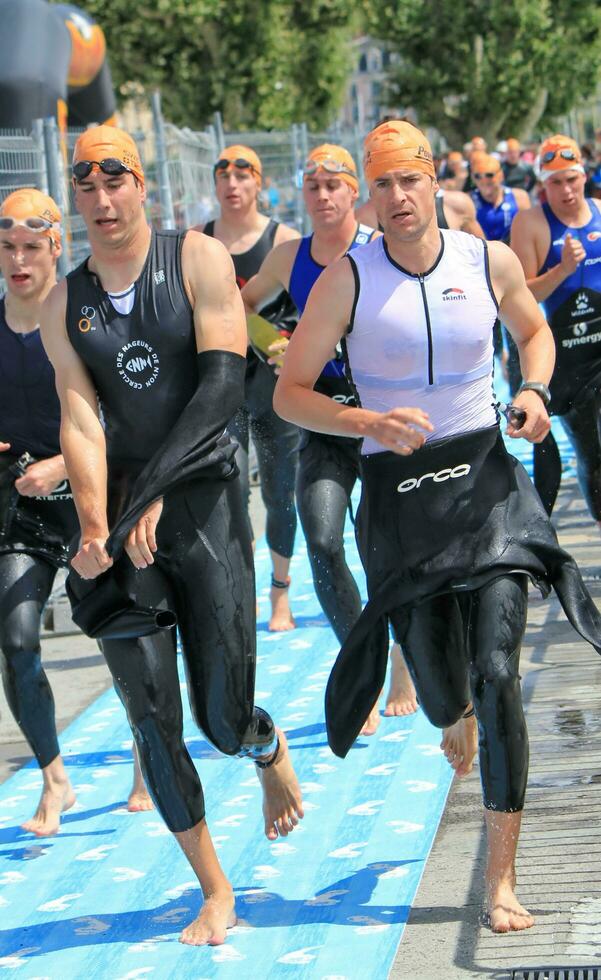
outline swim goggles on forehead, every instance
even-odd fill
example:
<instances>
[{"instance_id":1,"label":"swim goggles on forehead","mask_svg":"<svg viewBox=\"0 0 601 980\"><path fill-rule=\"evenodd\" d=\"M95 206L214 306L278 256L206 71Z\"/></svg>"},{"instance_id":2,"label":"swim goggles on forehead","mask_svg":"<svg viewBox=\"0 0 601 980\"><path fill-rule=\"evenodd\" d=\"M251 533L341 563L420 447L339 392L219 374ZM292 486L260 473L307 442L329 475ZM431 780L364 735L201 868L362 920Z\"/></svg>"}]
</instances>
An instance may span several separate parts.
<instances>
[{"instance_id":1,"label":"swim goggles on forehead","mask_svg":"<svg viewBox=\"0 0 601 980\"><path fill-rule=\"evenodd\" d=\"M541 155L540 160L540 164L546 164L551 162L554 158L558 156L563 159L568 160L578 161L579 157L574 150L567 148L563 149L557 150L550 150Z\"/></svg>"},{"instance_id":2,"label":"swim goggles on forehead","mask_svg":"<svg viewBox=\"0 0 601 980\"><path fill-rule=\"evenodd\" d=\"M251 163L243 158L237 158L233 160L222 158L215 163L213 170L214 176L219 171L226 171L231 166L240 169L249 169L254 172L259 173Z\"/></svg>"},{"instance_id":3,"label":"swim goggles on forehead","mask_svg":"<svg viewBox=\"0 0 601 980\"><path fill-rule=\"evenodd\" d=\"M320 168L328 173L333 174L339 174L344 173L353 177L357 178L356 172L342 162L331 157L327 157L321 160L307 159L303 167L303 176L310 176L315 175Z\"/></svg>"},{"instance_id":4,"label":"swim goggles on forehead","mask_svg":"<svg viewBox=\"0 0 601 980\"><path fill-rule=\"evenodd\" d=\"M59 223L50 221L41 217L33 216L22 219L18 219L8 216L0 216L0 230L7 231L19 226L25 228L30 231L41 233L52 229L56 229L60 227Z\"/></svg>"},{"instance_id":5,"label":"swim goggles on forehead","mask_svg":"<svg viewBox=\"0 0 601 980\"><path fill-rule=\"evenodd\" d=\"M100 161L79 161L72 166L72 174L75 180L79 181L88 177L95 166L99 167L100 171L106 175L111 176L117 176L126 173L132 173L132 170L117 158L107 158Z\"/></svg>"}]
</instances>

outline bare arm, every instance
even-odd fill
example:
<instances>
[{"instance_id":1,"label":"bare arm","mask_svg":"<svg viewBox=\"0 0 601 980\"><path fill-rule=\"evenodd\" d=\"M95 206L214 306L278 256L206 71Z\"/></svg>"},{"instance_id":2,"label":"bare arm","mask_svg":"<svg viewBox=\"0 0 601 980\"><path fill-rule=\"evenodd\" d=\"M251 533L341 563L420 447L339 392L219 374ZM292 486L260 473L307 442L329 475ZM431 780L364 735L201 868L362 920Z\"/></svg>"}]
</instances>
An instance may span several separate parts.
<instances>
[{"instance_id":1,"label":"bare arm","mask_svg":"<svg viewBox=\"0 0 601 980\"><path fill-rule=\"evenodd\" d=\"M299 245L299 239L295 238L273 248L265 258L257 274L246 283L242 290L242 296L247 314L255 313L266 305L280 293L282 289L289 290L290 276Z\"/></svg>"},{"instance_id":2,"label":"bare arm","mask_svg":"<svg viewBox=\"0 0 601 980\"><path fill-rule=\"evenodd\" d=\"M542 266L549 250L550 236L549 227L539 207L517 213L513 221L511 231L511 247L520 261L525 275L527 284L536 300L542 302L561 285L564 280L571 275L586 256L585 251L580 242L569 234L565 236L560 262L539 276L538 271Z\"/></svg>"},{"instance_id":3,"label":"bare arm","mask_svg":"<svg viewBox=\"0 0 601 980\"><path fill-rule=\"evenodd\" d=\"M187 292L192 306L198 353L208 350L226 350L245 356L247 345L246 325L242 300L236 283L233 262L224 245L217 240L191 231L186 235L182 251L182 269Z\"/></svg>"},{"instance_id":4,"label":"bare arm","mask_svg":"<svg viewBox=\"0 0 601 980\"><path fill-rule=\"evenodd\" d=\"M348 326L354 301L355 283L349 260L344 257L330 266L322 273L312 289L303 315L291 338L282 370L274 395L274 408L280 416L307 429L344 436L371 436L393 451L406 455L422 444L425 438L423 432L433 430L426 416L420 409L398 408L389 413L380 413L343 405L312 389L316 380Z\"/></svg>"},{"instance_id":5,"label":"bare arm","mask_svg":"<svg viewBox=\"0 0 601 980\"><path fill-rule=\"evenodd\" d=\"M41 335L47 353L55 371L57 390L61 405L61 446L79 518L81 530L81 548L71 564L85 578L93 578L113 563L103 547L108 534L107 513L107 476L105 435L99 419L96 393L86 368L74 350L68 338L65 325L67 290L64 280L52 290L46 301L41 323Z\"/></svg>"},{"instance_id":6,"label":"bare arm","mask_svg":"<svg viewBox=\"0 0 601 980\"><path fill-rule=\"evenodd\" d=\"M518 188L514 188L513 191L516 202L519 210L527 210L531 209L531 201L528 193L523 189Z\"/></svg>"},{"instance_id":7,"label":"bare arm","mask_svg":"<svg viewBox=\"0 0 601 980\"><path fill-rule=\"evenodd\" d=\"M499 304L499 316L509 331L518 348L522 378L526 381L535 381L548 385L553 373L555 358L555 346L552 333L537 303L528 287L519 261L507 246L499 242L490 242L489 247L491 279ZM539 395L531 391L525 391L513 398L513 403L527 411L527 420L519 430L509 425L508 434L525 438L533 442L540 442L549 431L550 423L545 407Z\"/></svg>"}]
</instances>

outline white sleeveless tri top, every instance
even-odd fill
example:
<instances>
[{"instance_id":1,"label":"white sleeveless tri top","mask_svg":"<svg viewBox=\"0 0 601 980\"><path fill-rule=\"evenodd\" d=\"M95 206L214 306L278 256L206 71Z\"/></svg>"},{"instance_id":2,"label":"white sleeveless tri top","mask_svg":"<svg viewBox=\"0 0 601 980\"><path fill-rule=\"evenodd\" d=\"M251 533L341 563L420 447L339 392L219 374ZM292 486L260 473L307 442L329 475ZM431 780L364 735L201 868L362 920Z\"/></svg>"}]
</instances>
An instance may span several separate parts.
<instances>
[{"instance_id":1,"label":"white sleeveless tri top","mask_svg":"<svg viewBox=\"0 0 601 980\"><path fill-rule=\"evenodd\" d=\"M383 236L357 249L347 256L353 268L356 286L355 305L345 342L351 379L362 407L385 413L396 407L418 407L428 413L435 430L426 438L429 442L493 425L497 422L493 391L493 330L498 308L490 280L487 246L483 240L461 231L443 230L441 234L441 250L433 267L423 275L407 272L390 257ZM361 450L365 454L386 451L380 443L366 437Z\"/></svg>"}]
</instances>

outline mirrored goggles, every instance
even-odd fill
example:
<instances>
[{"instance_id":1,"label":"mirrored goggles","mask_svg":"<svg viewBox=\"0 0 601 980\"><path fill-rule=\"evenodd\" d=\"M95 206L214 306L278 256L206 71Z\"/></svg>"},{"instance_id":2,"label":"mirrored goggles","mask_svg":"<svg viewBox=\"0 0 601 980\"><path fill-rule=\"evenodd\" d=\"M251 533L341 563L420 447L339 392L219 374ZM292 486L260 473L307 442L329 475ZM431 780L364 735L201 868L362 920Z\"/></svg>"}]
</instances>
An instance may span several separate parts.
<instances>
[{"instance_id":1,"label":"mirrored goggles","mask_svg":"<svg viewBox=\"0 0 601 980\"><path fill-rule=\"evenodd\" d=\"M573 161L579 161L579 157L574 150L567 148L547 151L540 156L540 163L545 164L549 163L558 156L562 159Z\"/></svg>"},{"instance_id":2,"label":"mirrored goggles","mask_svg":"<svg viewBox=\"0 0 601 980\"><path fill-rule=\"evenodd\" d=\"M0 216L0 230L7 231L17 227L23 227L30 231L41 233L50 230L60 228L60 224L56 222L52 222L41 217L33 216L22 219L18 219L8 216Z\"/></svg>"},{"instance_id":3,"label":"mirrored goggles","mask_svg":"<svg viewBox=\"0 0 601 980\"><path fill-rule=\"evenodd\" d=\"M89 176L95 166L99 168L102 173L109 176L117 176L126 173L132 173L132 170L117 158L107 158L100 161L79 161L72 166L72 175L76 181L81 181Z\"/></svg>"},{"instance_id":4,"label":"mirrored goggles","mask_svg":"<svg viewBox=\"0 0 601 980\"><path fill-rule=\"evenodd\" d=\"M303 169L303 176L313 176L320 168L326 172L332 174L339 174L343 173L351 176L357 179L357 175L355 171L342 162L331 157L327 157L319 161L311 159L306 160Z\"/></svg>"}]
</instances>

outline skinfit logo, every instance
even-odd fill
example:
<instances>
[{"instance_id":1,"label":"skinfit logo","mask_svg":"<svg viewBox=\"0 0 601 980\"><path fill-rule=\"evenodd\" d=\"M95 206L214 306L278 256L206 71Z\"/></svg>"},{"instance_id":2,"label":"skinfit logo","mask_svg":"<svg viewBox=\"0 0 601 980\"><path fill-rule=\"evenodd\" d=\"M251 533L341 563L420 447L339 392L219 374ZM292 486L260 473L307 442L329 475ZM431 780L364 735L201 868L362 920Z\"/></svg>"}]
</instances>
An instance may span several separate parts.
<instances>
[{"instance_id":1,"label":"skinfit logo","mask_svg":"<svg viewBox=\"0 0 601 980\"><path fill-rule=\"evenodd\" d=\"M466 294L460 288L450 287L443 291L442 296L444 301L448 301L467 300Z\"/></svg>"},{"instance_id":2,"label":"skinfit logo","mask_svg":"<svg viewBox=\"0 0 601 980\"><path fill-rule=\"evenodd\" d=\"M601 232L599 231L592 231L587 234L587 239L592 242L596 241L600 239L601 239Z\"/></svg>"},{"instance_id":3,"label":"skinfit logo","mask_svg":"<svg viewBox=\"0 0 601 980\"><path fill-rule=\"evenodd\" d=\"M117 367L120 377L128 386L137 390L151 387L155 382L159 373L159 357L152 347L144 340L136 340L125 345L119 352L117 356Z\"/></svg>"},{"instance_id":4,"label":"skinfit logo","mask_svg":"<svg viewBox=\"0 0 601 980\"><path fill-rule=\"evenodd\" d=\"M445 468L437 472L424 473L420 478L410 478L400 483L397 487L397 492L402 493L406 493L420 488L423 482L430 479L435 483L445 482L450 479L457 479L467 476L471 470L470 464L464 463L451 468Z\"/></svg>"}]
</instances>

